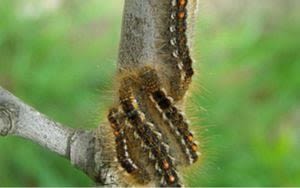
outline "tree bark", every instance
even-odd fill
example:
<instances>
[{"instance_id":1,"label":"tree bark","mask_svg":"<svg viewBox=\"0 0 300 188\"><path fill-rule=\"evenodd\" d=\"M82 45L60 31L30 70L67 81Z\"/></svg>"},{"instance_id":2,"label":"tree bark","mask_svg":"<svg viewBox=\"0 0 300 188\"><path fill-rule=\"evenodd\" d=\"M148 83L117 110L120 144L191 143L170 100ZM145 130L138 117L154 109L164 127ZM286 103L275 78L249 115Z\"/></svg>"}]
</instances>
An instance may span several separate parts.
<instances>
[{"instance_id":1,"label":"tree bark","mask_svg":"<svg viewBox=\"0 0 300 188\"><path fill-rule=\"evenodd\" d=\"M168 40L165 34L165 29L168 28L168 20L166 19L169 15L170 1L166 0L161 1L159 0L125 0L123 15L122 31L119 52L118 62L119 68L128 68L154 62L157 63L164 63L162 60L164 55L160 51L162 46L161 41ZM188 38L192 38L194 34L194 26L196 21L195 19L200 0L190 0L189 8L189 25ZM189 40L191 46L192 40Z\"/></svg>"},{"instance_id":2,"label":"tree bark","mask_svg":"<svg viewBox=\"0 0 300 188\"><path fill-rule=\"evenodd\" d=\"M61 124L50 119L24 103L19 99L1 87L0 88L0 135L3 136L13 135L28 139L68 159L75 166L84 172L96 182L102 185L120 185L116 180L117 175L110 168L110 163L105 160L104 149L102 139L103 134L100 129L100 125L98 129L92 130L88 130L72 129L61 125Z\"/></svg>"}]
</instances>

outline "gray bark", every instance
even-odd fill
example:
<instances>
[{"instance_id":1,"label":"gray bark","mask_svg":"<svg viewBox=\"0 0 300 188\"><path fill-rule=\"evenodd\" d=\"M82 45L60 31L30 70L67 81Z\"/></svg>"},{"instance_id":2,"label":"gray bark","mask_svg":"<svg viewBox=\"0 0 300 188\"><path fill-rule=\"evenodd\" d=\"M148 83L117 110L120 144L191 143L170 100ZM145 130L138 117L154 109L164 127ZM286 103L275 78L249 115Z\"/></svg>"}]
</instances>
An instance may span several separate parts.
<instances>
[{"instance_id":1,"label":"gray bark","mask_svg":"<svg viewBox=\"0 0 300 188\"><path fill-rule=\"evenodd\" d=\"M164 63L161 60L163 55L160 53L161 41L166 41L165 30L166 26L168 25L167 20L168 15L169 17L168 11L170 4L170 0L125 0L123 16L122 31L120 44L119 53L118 63L120 68L130 68L139 65L153 62L154 61L157 63ZM189 11L189 29L188 33L190 38L193 36L194 32L193 24L197 21L193 18L196 18L197 10L200 0L190 0Z\"/></svg>"},{"instance_id":2,"label":"gray bark","mask_svg":"<svg viewBox=\"0 0 300 188\"><path fill-rule=\"evenodd\" d=\"M0 134L3 136L10 135L14 135L22 137L27 139L32 140L38 143L42 146L62 156L69 156L70 151L68 146L71 139L75 132L73 129L61 126L60 124L50 120L45 116L41 114L31 107L25 104L15 97L12 94L0 87Z\"/></svg>"},{"instance_id":3,"label":"gray bark","mask_svg":"<svg viewBox=\"0 0 300 188\"><path fill-rule=\"evenodd\" d=\"M103 154L101 134L98 133L100 128L93 130L88 130L72 129L61 125L61 124L50 119L33 108L27 105L0 86L0 136L4 136L13 135L28 139L70 160L72 164L84 172L99 184L104 185L119 185L116 181L117 176L107 161L102 159L106 158Z\"/></svg>"}]
</instances>

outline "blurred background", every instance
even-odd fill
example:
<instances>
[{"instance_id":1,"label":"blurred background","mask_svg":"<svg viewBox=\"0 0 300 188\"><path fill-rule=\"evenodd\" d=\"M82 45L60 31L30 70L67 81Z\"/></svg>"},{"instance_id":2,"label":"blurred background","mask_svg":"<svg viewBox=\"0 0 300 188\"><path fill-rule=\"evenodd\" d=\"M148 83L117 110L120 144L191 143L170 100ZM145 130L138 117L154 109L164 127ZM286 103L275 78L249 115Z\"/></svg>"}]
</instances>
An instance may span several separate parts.
<instances>
[{"instance_id":1,"label":"blurred background","mask_svg":"<svg viewBox=\"0 0 300 188\"><path fill-rule=\"evenodd\" d=\"M300 36L300 0L201 0L199 20L195 37L196 45L193 51L196 61L195 66L197 72L188 101L191 118L196 119L193 123L195 128L200 129L203 158L202 163L188 172L186 177L190 186L300 186ZM106 1L98 0L0 0L0 85L48 116L66 125L74 127L95 128L104 117L110 102L119 41L123 0ZM29 141L14 137L1 137L0 142L0 186L94 186L93 182L82 173L71 166L68 161Z\"/></svg>"}]
</instances>

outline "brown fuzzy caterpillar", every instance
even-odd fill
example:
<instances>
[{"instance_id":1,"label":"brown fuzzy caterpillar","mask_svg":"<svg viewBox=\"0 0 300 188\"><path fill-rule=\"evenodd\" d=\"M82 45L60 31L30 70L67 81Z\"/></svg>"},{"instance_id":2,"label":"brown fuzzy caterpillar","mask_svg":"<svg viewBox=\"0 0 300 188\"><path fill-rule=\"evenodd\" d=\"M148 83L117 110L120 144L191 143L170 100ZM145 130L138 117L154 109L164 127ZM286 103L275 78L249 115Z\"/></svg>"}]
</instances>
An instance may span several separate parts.
<instances>
[{"instance_id":1,"label":"brown fuzzy caterpillar","mask_svg":"<svg viewBox=\"0 0 300 188\"><path fill-rule=\"evenodd\" d=\"M128 139L126 135L125 134L126 128L124 116L118 109L114 108L113 108L109 111L108 118L108 119L114 132L116 147L117 158L120 163L121 166L129 173L136 177L137 181L142 184L148 183L150 181L149 178L149 174L137 163L131 158L132 152L129 147L128 143Z\"/></svg>"},{"instance_id":2,"label":"brown fuzzy caterpillar","mask_svg":"<svg viewBox=\"0 0 300 188\"><path fill-rule=\"evenodd\" d=\"M190 31L189 27L190 27L189 23L190 19L193 19L193 13L189 12L194 10L198 0L168 0L168 10L167 14L165 18L166 27L163 27L162 31L164 40L160 45L162 45L161 56L163 60L165 65L168 69L172 70L168 77L170 77L168 85L170 85L169 89L169 95L176 101L180 101L184 97L187 90L192 80L192 77L194 73L192 66L193 61L190 55L189 43L188 38L191 34L187 32Z\"/></svg>"}]
</instances>

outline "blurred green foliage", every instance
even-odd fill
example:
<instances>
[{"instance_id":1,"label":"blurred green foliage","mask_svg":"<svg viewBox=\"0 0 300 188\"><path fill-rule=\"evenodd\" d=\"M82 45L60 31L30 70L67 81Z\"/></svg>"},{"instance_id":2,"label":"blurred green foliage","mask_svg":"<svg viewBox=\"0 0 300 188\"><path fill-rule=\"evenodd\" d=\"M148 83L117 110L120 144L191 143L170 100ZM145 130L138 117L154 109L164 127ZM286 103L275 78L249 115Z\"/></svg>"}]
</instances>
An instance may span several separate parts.
<instances>
[{"instance_id":1,"label":"blurred green foliage","mask_svg":"<svg viewBox=\"0 0 300 188\"><path fill-rule=\"evenodd\" d=\"M276 8L275 1L268 1L270 9L255 8L253 1L247 9L232 11L229 4L227 8L219 6L215 9L208 9L215 5L204 1L200 7L199 23L197 26L195 56L197 73L188 103L195 128L200 127L199 131L202 136L203 159L202 164L188 173L187 178L191 186L300 186L300 163L298 159L300 155L300 52L300 25L297 7L292 5L293 1L288 0ZM0 85L50 117L67 125L75 127L96 127L110 103L121 26L122 0L106 1L88 0L60 1L59 7L51 8L50 1L23 0L0 0ZM71 166L69 162L31 142L15 137L0 138L0 186L92 186L93 184L85 175Z\"/></svg>"}]
</instances>

